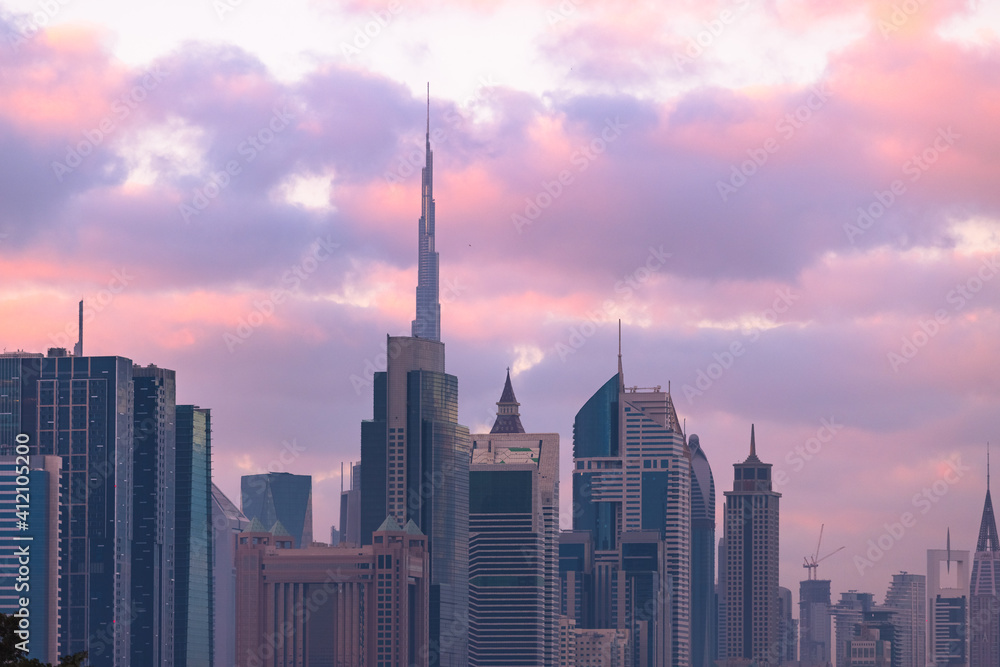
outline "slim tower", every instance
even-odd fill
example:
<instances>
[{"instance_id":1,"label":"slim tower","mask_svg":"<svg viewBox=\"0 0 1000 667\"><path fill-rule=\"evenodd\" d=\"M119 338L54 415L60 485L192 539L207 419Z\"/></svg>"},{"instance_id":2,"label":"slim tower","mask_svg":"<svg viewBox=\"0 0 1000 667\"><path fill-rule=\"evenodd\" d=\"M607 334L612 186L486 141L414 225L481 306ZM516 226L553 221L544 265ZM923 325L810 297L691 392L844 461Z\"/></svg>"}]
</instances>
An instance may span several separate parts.
<instances>
[{"instance_id":1,"label":"slim tower","mask_svg":"<svg viewBox=\"0 0 1000 667\"><path fill-rule=\"evenodd\" d=\"M445 372L445 346L440 340L440 304L438 300L438 255L434 250L434 208L428 114L427 152L422 185L422 214L419 226L419 257L416 313L411 337L386 337L386 370L374 374L373 419L361 422L361 485L360 538L363 546L372 544L373 534L389 515L402 526L411 520L427 538L430 561L428 636L421 638L420 650L428 656L428 666L466 667L468 663L469 591L469 479L470 445L468 428L458 424L458 379Z\"/></svg>"},{"instance_id":2,"label":"slim tower","mask_svg":"<svg viewBox=\"0 0 1000 667\"><path fill-rule=\"evenodd\" d=\"M989 486L989 456L987 452L987 489L972 571L970 591L970 667L995 667L1000 664L1000 546Z\"/></svg>"},{"instance_id":3,"label":"slim tower","mask_svg":"<svg viewBox=\"0 0 1000 667\"><path fill-rule=\"evenodd\" d=\"M946 550L927 550L928 640L927 662L940 667L964 667L968 665L969 569L969 551L951 550L949 530Z\"/></svg>"},{"instance_id":4,"label":"slim tower","mask_svg":"<svg viewBox=\"0 0 1000 667\"><path fill-rule=\"evenodd\" d=\"M726 580L725 584L726 624L726 654L720 656L720 661L730 665L744 665L754 661L758 665L778 665L781 661L781 642L779 636L779 557L778 546L780 494L772 490L771 464L763 463L756 454L754 427L751 426L750 454L743 463L734 464L734 490L725 492Z\"/></svg>"}]
</instances>

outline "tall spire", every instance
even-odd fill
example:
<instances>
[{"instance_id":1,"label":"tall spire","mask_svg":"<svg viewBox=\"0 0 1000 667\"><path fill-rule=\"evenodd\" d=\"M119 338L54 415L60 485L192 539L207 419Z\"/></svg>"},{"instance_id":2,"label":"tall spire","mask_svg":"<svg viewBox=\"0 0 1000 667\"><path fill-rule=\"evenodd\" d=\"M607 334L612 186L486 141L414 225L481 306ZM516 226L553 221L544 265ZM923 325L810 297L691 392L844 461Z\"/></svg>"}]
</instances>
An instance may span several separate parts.
<instances>
[{"instance_id":1,"label":"tall spire","mask_svg":"<svg viewBox=\"0 0 1000 667\"><path fill-rule=\"evenodd\" d=\"M622 334L621 321L619 318L618 325L618 367L619 389L619 393L624 393L624 382L622 358Z\"/></svg>"},{"instance_id":2,"label":"tall spire","mask_svg":"<svg viewBox=\"0 0 1000 667\"><path fill-rule=\"evenodd\" d=\"M989 453L989 444L987 444L987 488L976 550L978 552L1000 552L1000 537L997 532L996 521L992 504L990 488Z\"/></svg>"},{"instance_id":3,"label":"tall spire","mask_svg":"<svg viewBox=\"0 0 1000 667\"><path fill-rule=\"evenodd\" d=\"M426 163L421 172L422 186L421 216L419 222L418 247L418 281L416 289L416 318L412 321L411 336L440 341L439 260L438 254L435 250L435 204L433 196L433 154L431 150L429 136L429 120L430 108L428 82L427 95L427 127L425 139L425 147Z\"/></svg>"}]
</instances>

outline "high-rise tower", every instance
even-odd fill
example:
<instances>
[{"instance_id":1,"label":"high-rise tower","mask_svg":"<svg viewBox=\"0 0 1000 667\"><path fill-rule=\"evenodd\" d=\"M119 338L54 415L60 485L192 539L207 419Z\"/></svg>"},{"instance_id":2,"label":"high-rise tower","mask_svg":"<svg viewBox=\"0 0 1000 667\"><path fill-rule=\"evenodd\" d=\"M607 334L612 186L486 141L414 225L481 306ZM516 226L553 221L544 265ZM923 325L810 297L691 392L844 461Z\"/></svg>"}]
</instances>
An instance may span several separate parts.
<instances>
[{"instance_id":1,"label":"high-rise tower","mask_svg":"<svg viewBox=\"0 0 1000 667\"><path fill-rule=\"evenodd\" d=\"M591 533L582 544L593 545L592 613L583 612L579 618L595 627L628 630L632 636L631 649L637 665L689 667L691 642L691 455L670 395L659 388L625 387L620 354L619 369L581 408L574 420L573 529Z\"/></svg>"},{"instance_id":2,"label":"high-rise tower","mask_svg":"<svg viewBox=\"0 0 1000 667\"><path fill-rule=\"evenodd\" d=\"M970 667L994 667L1000 663L1000 546L989 486L989 462L987 468L987 489L972 571L970 591Z\"/></svg>"},{"instance_id":3,"label":"high-rise tower","mask_svg":"<svg viewBox=\"0 0 1000 667\"><path fill-rule=\"evenodd\" d=\"M470 441L468 428L458 424L458 379L445 372L445 350L440 338L440 305L438 301L438 256L434 249L434 203L432 193L432 158L427 128L427 163L423 173L417 308L411 337L386 337L386 370L374 374L373 419L361 422L361 483L360 538L363 545L372 544L373 534L389 515L402 526L411 520L427 538L430 555L429 637L419 643L431 666L466 667L468 663L469 583L468 574Z\"/></svg>"},{"instance_id":4,"label":"high-rise tower","mask_svg":"<svg viewBox=\"0 0 1000 667\"><path fill-rule=\"evenodd\" d=\"M687 439L691 455L691 616L691 667L707 667L714 664L714 651L717 628L715 603L715 487L711 468L698 436L692 433Z\"/></svg>"},{"instance_id":5,"label":"high-rise tower","mask_svg":"<svg viewBox=\"0 0 1000 667\"><path fill-rule=\"evenodd\" d=\"M967 667L968 663L969 573L969 550L951 550L949 530L945 549L927 551L927 591L928 641L927 662L938 667Z\"/></svg>"},{"instance_id":6,"label":"high-rise tower","mask_svg":"<svg viewBox=\"0 0 1000 667\"><path fill-rule=\"evenodd\" d=\"M440 342L440 320L441 308L439 300L439 256L435 249L435 202L433 196L433 154L430 147L429 116L429 83L428 86L427 128L425 138L425 164L421 172L421 216L419 221L418 282L416 289L416 317L413 321L411 331L413 337L424 338Z\"/></svg>"},{"instance_id":7,"label":"high-rise tower","mask_svg":"<svg viewBox=\"0 0 1000 667\"><path fill-rule=\"evenodd\" d=\"M763 463L756 454L754 429L752 425L749 457L742 463L734 464L734 490L725 492L726 579L720 603L726 605L726 655L720 655L720 661L730 665L741 665L755 662L759 666L780 664L778 579L779 571L779 502L781 495L772 489L771 464Z\"/></svg>"},{"instance_id":8,"label":"high-rise tower","mask_svg":"<svg viewBox=\"0 0 1000 667\"><path fill-rule=\"evenodd\" d=\"M472 462L470 470L469 539L470 616L469 665L473 667L508 667L512 665L558 666L558 546L559 536L558 491L559 435L552 433L524 433L508 372L492 432L472 435Z\"/></svg>"}]
</instances>

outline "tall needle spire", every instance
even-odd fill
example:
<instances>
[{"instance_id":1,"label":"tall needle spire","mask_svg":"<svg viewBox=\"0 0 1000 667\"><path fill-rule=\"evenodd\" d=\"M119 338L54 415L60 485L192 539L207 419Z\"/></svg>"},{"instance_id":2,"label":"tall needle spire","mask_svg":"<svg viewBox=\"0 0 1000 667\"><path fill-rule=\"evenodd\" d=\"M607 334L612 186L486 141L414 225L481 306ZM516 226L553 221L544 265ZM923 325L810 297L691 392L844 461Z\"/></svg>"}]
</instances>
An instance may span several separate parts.
<instances>
[{"instance_id":1,"label":"tall needle spire","mask_svg":"<svg viewBox=\"0 0 1000 667\"><path fill-rule=\"evenodd\" d=\"M411 328L412 336L440 341L439 260L438 254L435 250L435 204L433 196L433 156L429 140L429 121L430 107L428 82L427 93L427 123L425 151L426 163L421 172L422 184L421 216L419 222L418 249L418 281L416 289L416 315Z\"/></svg>"}]
</instances>

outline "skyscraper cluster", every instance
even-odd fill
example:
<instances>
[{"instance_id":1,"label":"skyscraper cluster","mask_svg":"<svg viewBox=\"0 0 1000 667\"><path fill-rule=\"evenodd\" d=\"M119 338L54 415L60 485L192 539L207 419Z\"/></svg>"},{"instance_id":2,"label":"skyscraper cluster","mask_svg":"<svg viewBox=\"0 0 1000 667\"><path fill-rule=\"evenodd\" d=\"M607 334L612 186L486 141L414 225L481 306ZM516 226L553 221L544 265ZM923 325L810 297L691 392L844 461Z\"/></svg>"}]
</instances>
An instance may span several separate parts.
<instances>
[{"instance_id":1,"label":"skyscraper cluster","mask_svg":"<svg viewBox=\"0 0 1000 667\"><path fill-rule=\"evenodd\" d=\"M572 530L560 531L559 434L526 431L508 368L489 433L472 433L458 422L458 378L446 371L441 319L429 113L418 234L416 313L409 336L386 336L386 369L373 374L373 415L360 424L360 462L349 466L350 485L341 492L340 530L332 529L330 544L313 541L312 477L283 471L243 476L238 507L212 482L212 411L176 402L176 372L120 357L83 357L82 332L73 355L58 347L45 354L0 354L0 611L18 612L15 582L25 576L35 591L30 656L53 662L60 656L86 650L94 667L156 666L163 667L516 667L779 667L1000 667L1000 546L988 482L976 553L947 548L927 551L927 576L899 572L880 606L871 592L847 591L833 604L830 580L817 580L815 557L799 588L796 620L791 590L779 587L779 524L781 496L774 488L771 464L759 458L755 425L750 425L747 457L734 463L717 535L715 478L699 436L687 433L668 389L626 385L620 333L616 372L583 403L573 420ZM29 573L17 568L29 549ZM34 499L20 510L22 489Z\"/></svg>"}]
</instances>

